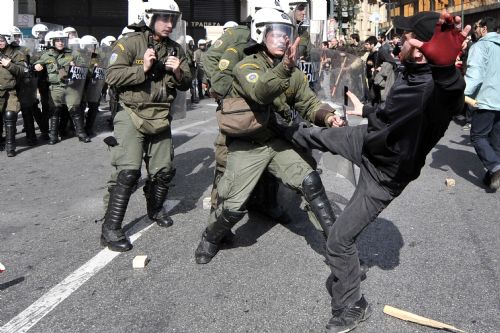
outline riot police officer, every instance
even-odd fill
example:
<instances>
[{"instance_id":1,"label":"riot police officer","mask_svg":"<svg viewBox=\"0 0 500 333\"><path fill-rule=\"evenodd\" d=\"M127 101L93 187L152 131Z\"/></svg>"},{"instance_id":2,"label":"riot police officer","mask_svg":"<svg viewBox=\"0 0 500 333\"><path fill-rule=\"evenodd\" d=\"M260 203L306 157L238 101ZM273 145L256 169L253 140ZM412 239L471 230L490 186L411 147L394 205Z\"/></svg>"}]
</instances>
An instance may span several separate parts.
<instances>
[{"instance_id":1,"label":"riot police officer","mask_svg":"<svg viewBox=\"0 0 500 333\"><path fill-rule=\"evenodd\" d=\"M233 69L234 81L229 96L243 98L254 112L262 112L268 107L271 113L268 126L263 130L253 135L241 137L231 137L227 144L228 152L226 169L219 183L219 200L217 208L210 214L209 223L195 252L195 259L198 264L206 264L216 255L223 239L229 235L232 227L245 216L245 204L262 173L266 169L289 187L303 194L312 212L325 232L329 231L335 220L335 216L318 173L295 151L290 143L281 138L279 134L273 130L277 120L276 113L290 121L296 111L319 126L339 126L343 124L339 116L335 115L332 108L321 103L304 79L304 74L296 67L295 60L299 39L294 39L295 28L288 16L282 12L271 8L265 8L258 11L252 19L251 38L258 44L252 49L255 53L243 59Z\"/></svg>"},{"instance_id":2,"label":"riot police officer","mask_svg":"<svg viewBox=\"0 0 500 333\"><path fill-rule=\"evenodd\" d=\"M176 89L187 91L191 83L190 69L182 47L169 38L180 16L179 6L172 0L151 0L144 3L143 14L144 27L143 31L129 33L118 41L113 49L106 74L106 82L117 87L120 93L120 101L124 110L117 113L114 119L114 130L115 140L107 140L111 147L113 172L108 183L109 199L102 229L101 243L114 251L129 251L133 246L126 237L121 227L129 199L139 179L142 160L144 157L148 174L144 190L146 196L148 217L164 228L174 224L163 205L168 193L169 184L176 173L172 163L173 155L172 137L170 125L170 108L176 96Z\"/></svg>"},{"instance_id":3,"label":"riot police officer","mask_svg":"<svg viewBox=\"0 0 500 333\"><path fill-rule=\"evenodd\" d=\"M50 107L49 98L50 100L49 84L46 70L44 69L36 73L37 81L37 86L40 98L41 110L39 108L37 102L34 110L41 135L42 140L49 140L49 130ZM32 27L32 34L35 39L38 40L39 50L38 48L39 53L48 49L48 43L45 38L49 33L48 26L39 23ZM34 57L33 61L39 60Z\"/></svg>"},{"instance_id":4,"label":"riot police officer","mask_svg":"<svg viewBox=\"0 0 500 333\"><path fill-rule=\"evenodd\" d=\"M207 81L205 73L203 64L204 56L207 50L207 43L205 39L199 39L197 44L198 48L194 53L194 58L196 65L196 75L198 92L198 96L200 100L204 98L204 94L203 85L207 86Z\"/></svg>"},{"instance_id":5,"label":"riot police officer","mask_svg":"<svg viewBox=\"0 0 500 333\"><path fill-rule=\"evenodd\" d=\"M209 83L211 95L216 98L218 102L227 95L231 87L233 79L232 72L235 65L245 57L244 49L246 48L250 40L250 29L245 25L240 25L234 26L234 22L230 21L224 24L225 32L212 46L206 53L204 59L205 74ZM252 208L255 208L265 215L284 223L288 221L288 217L279 208L276 197L279 187L279 183L269 173L265 172L255 191L255 200L251 200ZM226 167L227 156L226 135L219 133L214 144L215 146L215 159L216 163L211 195L211 201L212 209L217 208L218 195L217 191L218 183ZM266 0L260 1L253 1L250 10L250 17L254 16L257 10L264 8L272 8L282 12L282 9L279 4Z\"/></svg>"},{"instance_id":6,"label":"riot police officer","mask_svg":"<svg viewBox=\"0 0 500 333\"><path fill-rule=\"evenodd\" d=\"M190 70L192 78L193 78L192 83L190 88L191 102L194 103L199 103L199 99L196 92L197 88L196 73L196 63L194 59L194 55L195 47L194 41L192 37L188 35L186 35L186 57L187 57Z\"/></svg>"},{"instance_id":7,"label":"riot police officer","mask_svg":"<svg viewBox=\"0 0 500 333\"><path fill-rule=\"evenodd\" d=\"M80 141L85 143L90 141L83 128L83 119L80 106L81 96L82 91L78 92L79 96L74 97L67 94L66 88L72 75L72 68L81 63L80 56L65 46L68 40L67 34L61 31L57 31L50 35L50 41L52 46L35 63L35 70L40 71L47 70L50 87L50 98L51 110L49 134L49 144L56 144L59 140L59 124L61 113L66 105L74 122L76 133Z\"/></svg>"},{"instance_id":8,"label":"riot police officer","mask_svg":"<svg viewBox=\"0 0 500 333\"><path fill-rule=\"evenodd\" d=\"M12 157L16 155L16 143L15 139L17 118L20 110L20 105L16 90L17 81L22 77L26 68L24 55L17 49L9 44L12 42L10 30L4 29L6 31L0 30L0 116L3 116L5 123L5 131L6 135L5 142L5 148L8 157ZM3 124L0 117L0 141L3 128ZM0 142L1 149L4 143Z\"/></svg>"}]
</instances>

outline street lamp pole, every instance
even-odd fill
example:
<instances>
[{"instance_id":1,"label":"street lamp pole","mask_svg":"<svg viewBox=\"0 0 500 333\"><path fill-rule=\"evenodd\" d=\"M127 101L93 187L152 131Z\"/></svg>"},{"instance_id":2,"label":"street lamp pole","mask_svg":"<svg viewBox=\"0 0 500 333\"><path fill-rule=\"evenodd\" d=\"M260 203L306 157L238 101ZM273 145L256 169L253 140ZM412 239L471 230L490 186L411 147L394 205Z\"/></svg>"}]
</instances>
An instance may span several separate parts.
<instances>
[{"instance_id":1,"label":"street lamp pole","mask_svg":"<svg viewBox=\"0 0 500 333\"><path fill-rule=\"evenodd\" d=\"M461 0L461 24L463 28L464 25L464 0Z\"/></svg>"}]
</instances>

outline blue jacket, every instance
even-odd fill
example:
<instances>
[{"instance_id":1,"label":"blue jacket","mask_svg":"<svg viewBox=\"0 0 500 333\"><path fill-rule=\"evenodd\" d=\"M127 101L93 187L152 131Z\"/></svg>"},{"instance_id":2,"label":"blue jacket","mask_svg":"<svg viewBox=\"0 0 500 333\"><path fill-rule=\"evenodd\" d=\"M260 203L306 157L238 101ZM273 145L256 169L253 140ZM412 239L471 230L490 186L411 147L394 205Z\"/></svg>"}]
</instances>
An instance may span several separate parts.
<instances>
[{"instance_id":1,"label":"blue jacket","mask_svg":"<svg viewBox=\"0 0 500 333\"><path fill-rule=\"evenodd\" d=\"M500 111L500 34L494 32L490 32L476 42L470 49L467 64L467 68L465 77L466 87L464 94L477 100L479 109Z\"/></svg>"}]
</instances>

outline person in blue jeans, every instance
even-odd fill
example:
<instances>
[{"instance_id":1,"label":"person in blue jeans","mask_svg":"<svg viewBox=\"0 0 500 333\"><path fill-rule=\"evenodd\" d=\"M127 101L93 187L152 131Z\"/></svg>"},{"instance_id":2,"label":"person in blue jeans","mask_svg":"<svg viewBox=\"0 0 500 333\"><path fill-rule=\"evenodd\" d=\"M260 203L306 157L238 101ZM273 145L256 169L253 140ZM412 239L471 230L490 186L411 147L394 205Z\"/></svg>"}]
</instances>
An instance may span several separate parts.
<instances>
[{"instance_id":1,"label":"person in blue jeans","mask_svg":"<svg viewBox=\"0 0 500 333\"><path fill-rule=\"evenodd\" d=\"M491 17L485 17L476 24L474 33L479 40L470 48L465 78L466 84L465 95L477 99L477 108L472 115L470 137L477 154L487 171L483 181L491 190L496 191L500 188L500 34L496 32L497 20Z\"/></svg>"},{"instance_id":2,"label":"person in blue jeans","mask_svg":"<svg viewBox=\"0 0 500 333\"><path fill-rule=\"evenodd\" d=\"M285 131L285 135L297 145L306 149L319 149L343 156L360 167L360 177L355 192L329 232L327 243L327 260L332 272L325 284L331 297L332 316L326 327L328 333L337 333L351 331L370 316L372 309L362 293L360 286L360 268L355 240L362 230L380 214L404 189L408 184L419 176L427 155L445 133L453 116L463 109L465 83L461 73L453 66L463 41L470 30L470 25L460 31L456 26L460 24L460 18L444 13L422 12L410 17L395 17L394 26L405 31L403 47L399 55L404 68L398 75L384 103L375 106L363 105L355 95L347 93L355 108L350 113L368 118L368 124L352 127L328 128L293 126Z\"/></svg>"}]
</instances>

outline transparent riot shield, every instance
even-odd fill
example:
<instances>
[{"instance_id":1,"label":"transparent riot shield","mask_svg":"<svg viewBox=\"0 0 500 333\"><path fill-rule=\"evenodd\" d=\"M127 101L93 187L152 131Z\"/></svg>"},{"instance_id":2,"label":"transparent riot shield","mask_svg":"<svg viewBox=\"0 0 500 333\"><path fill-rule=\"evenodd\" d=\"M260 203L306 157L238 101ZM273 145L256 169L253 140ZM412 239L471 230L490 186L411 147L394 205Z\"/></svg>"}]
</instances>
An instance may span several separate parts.
<instances>
[{"instance_id":1,"label":"transparent riot shield","mask_svg":"<svg viewBox=\"0 0 500 333\"><path fill-rule=\"evenodd\" d=\"M345 96L345 90L348 90L362 100L364 100L368 89L365 75L364 64L361 58L349 53L323 48L312 48L311 53L312 64L311 68L316 71L311 75L317 80L313 82L312 88L320 100L326 103L330 104L337 112L347 120L349 125L357 125L360 121L360 117L355 117L349 118L346 113L346 109L350 107ZM323 162L326 168L337 173L356 185L356 167L349 161L337 155L323 154Z\"/></svg>"},{"instance_id":2,"label":"transparent riot shield","mask_svg":"<svg viewBox=\"0 0 500 333\"><path fill-rule=\"evenodd\" d=\"M72 60L69 65L68 73L66 82L67 82L65 93L65 102L69 109L79 106L83 96L86 80L88 73L92 55L91 49L84 46L80 48L80 44L73 44L69 45L72 52L71 56Z\"/></svg>"},{"instance_id":3,"label":"transparent riot shield","mask_svg":"<svg viewBox=\"0 0 500 333\"><path fill-rule=\"evenodd\" d=\"M171 106L170 114L174 120L177 119L184 119L186 116L187 103L186 102L187 95L185 91L181 91L177 90L177 95L174 101ZM182 17L180 17L175 28L170 35L169 38L179 43L184 50L186 49L186 42L185 44L186 36L186 21L182 20Z\"/></svg>"},{"instance_id":4,"label":"transparent riot shield","mask_svg":"<svg viewBox=\"0 0 500 333\"><path fill-rule=\"evenodd\" d=\"M319 68L320 63L317 52L314 52L321 48L324 28L324 21L320 20L305 20L303 24L298 27L298 34L301 39L299 46L299 58L297 63L300 70L304 72L308 80L311 89L318 80Z\"/></svg>"},{"instance_id":5,"label":"transparent riot shield","mask_svg":"<svg viewBox=\"0 0 500 333\"><path fill-rule=\"evenodd\" d=\"M26 66L24 72L24 74L18 83L19 97L22 109L25 107L31 107L36 103L37 99L37 77L33 67L33 63L39 58L39 49L38 40L30 38L24 38L24 45L20 47L21 51L24 55L26 60Z\"/></svg>"},{"instance_id":6,"label":"transparent riot shield","mask_svg":"<svg viewBox=\"0 0 500 333\"><path fill-rule=\"evenodd\" d=\"M100 100L102 92L105 82L105 72L107 67L109 56L111 52L111 48L106 46L104 47L99 47L92 53L85 91L85 101L92 103L98 103Z\"/></svg>"}]
</instances>

